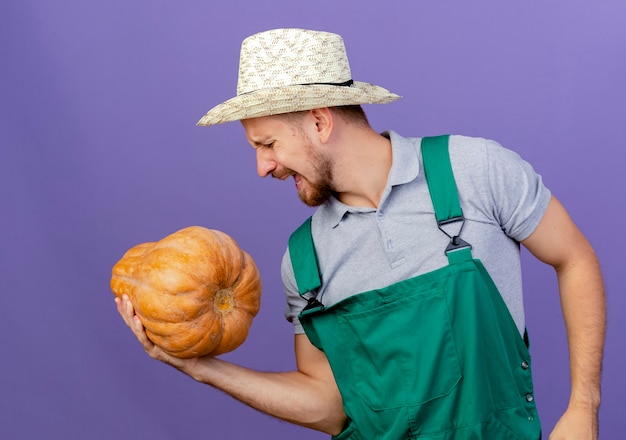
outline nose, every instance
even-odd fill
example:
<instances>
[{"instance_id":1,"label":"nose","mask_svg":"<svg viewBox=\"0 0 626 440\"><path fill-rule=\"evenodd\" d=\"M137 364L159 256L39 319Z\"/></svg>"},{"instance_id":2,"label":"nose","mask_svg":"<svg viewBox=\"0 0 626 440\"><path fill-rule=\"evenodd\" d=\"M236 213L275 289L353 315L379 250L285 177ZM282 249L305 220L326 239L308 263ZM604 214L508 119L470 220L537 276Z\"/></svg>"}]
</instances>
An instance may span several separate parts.
<instances>
[{"instance_id":1,"label":"nose","mask_svg":"<svg viewBox=\"0 0 626 440\"><path fill-rule=\"evenodd\" d=\"M257 170L259 177L265 177L271 174L277 167L276 161L272 157L271 150L267 149L259 148L256 151Z\"/></svg>"}]
</instances>

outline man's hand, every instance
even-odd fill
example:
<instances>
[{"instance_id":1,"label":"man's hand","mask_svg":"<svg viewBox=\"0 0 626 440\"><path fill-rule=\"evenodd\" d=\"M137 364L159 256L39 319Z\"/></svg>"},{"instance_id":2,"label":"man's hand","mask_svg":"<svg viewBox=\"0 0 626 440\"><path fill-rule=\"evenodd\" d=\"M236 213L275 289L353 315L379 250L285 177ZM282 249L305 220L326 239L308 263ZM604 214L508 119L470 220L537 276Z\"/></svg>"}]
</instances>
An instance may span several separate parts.
<instances>
[{"instance_id":1,"label":"man's hand","mask_svg":"<svg viewBox=\"0 0 626 440\"><path fill-rule=\"evenodd\" d=\"M597 409L587 408L576 408L574 407L567 410L556 424L553 431L549 437L549 440L598 440L598 413Z\"/></svg>"},{"instance_id":2,"label":"man's hand","mask_svg":"<svg viewBox=\"0 0 626 440\"><path fill-rule=\"evenodd\" d=\"M134 308L128 297L125 294L122 299L115 297L118 312L121 316L126 324L131 330L143 347L147 354L153 358L168 364L180 370L185 370L185 367L189 367L196 361L193 359L180 359L167 354L150 340L146 334L145 329L139 317L135 313Z\"/></svg>"}]
</instances>

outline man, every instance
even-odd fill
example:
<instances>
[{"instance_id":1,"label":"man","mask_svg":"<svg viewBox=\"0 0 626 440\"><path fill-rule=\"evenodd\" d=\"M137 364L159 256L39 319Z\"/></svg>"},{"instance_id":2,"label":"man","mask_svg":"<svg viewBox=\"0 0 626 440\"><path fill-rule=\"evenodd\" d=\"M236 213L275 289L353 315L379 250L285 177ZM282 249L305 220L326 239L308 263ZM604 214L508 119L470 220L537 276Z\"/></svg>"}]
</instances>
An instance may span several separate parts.
<instances>
[{"instance_id":1,"label":"man","mask_svg":"<svg viewBox=\"0 0 626 440\"><path fill-rule=\"evenodd\" d=\"M597 439L597 415L600 402L600 376L605 320L603 288L599 266L591 246L530 166L514 153L491 141L455 136L424 139L404 138L393 132L379 134L371 128L360 104L389 103L400 97L381 87L352 80L342 38L335 34L297 29L278 29L250 36L242 44L237 96L211 109L199 122L201 126L240 120L256 153L259 176L293 180L302 202L320 208L292 237L281 268L288 302L286 316L295 326L296 371L275 373L259 372L210 357L185 360L170 357L149 341L128 299L117 300L118 310L150 356L173 366L201 382L217 387L244 403L273 416L343 438L525 438L541 438L534 400L521 297L519 242L556 271L569 342L572 386L569 406L551 434L550 439Z\"/></svg>"}]
</instances>

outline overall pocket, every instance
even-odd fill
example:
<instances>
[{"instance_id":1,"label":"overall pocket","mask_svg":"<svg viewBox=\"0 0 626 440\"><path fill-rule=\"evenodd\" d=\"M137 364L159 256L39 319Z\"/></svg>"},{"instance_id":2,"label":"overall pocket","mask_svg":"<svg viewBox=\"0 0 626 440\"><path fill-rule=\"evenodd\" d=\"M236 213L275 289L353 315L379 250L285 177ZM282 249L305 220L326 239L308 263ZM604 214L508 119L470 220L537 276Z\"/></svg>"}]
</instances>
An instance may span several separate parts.
<instances>
[{"instance_id":1,"label":"overall pocket","mask_svg":"<svg viewBox=\"0 0 626 440\"><path fill-rule=\"evenodd\" d=\"M345 348L353 381L350 387L373 409L378 411L409 406L421 405L449 394L461 378L461 371L452 332L447 302L440 288L408 295L365 311L345 314L338 317L341 333L347 343Z\"/></svg>"}]
</instances>

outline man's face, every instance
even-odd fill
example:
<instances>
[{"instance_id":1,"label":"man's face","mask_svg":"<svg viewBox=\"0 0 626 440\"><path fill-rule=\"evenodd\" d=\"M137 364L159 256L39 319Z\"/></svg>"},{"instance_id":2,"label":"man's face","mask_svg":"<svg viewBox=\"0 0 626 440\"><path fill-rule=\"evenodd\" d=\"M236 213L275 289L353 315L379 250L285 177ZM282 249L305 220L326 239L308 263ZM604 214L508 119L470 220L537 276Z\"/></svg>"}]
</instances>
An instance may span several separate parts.
<instances>
[{"instance_id":1,"label":"man's face","mask_svg":"<svg viewBox=\"0 0 626 440\"><path fill-rule=\"evenodd\" d=\"M278 116L269 116L259 118L249 119L241 121L246 133L247 140L256 149L257 167L258 174L262 177L270 176L283 180L293 177L300 199L309 206L318 206L324 203L333 193L333 184L332 166L330 158L319 150L314 141L302 127L299 121L293 122Z\"/></svg>"}]
</instances>

